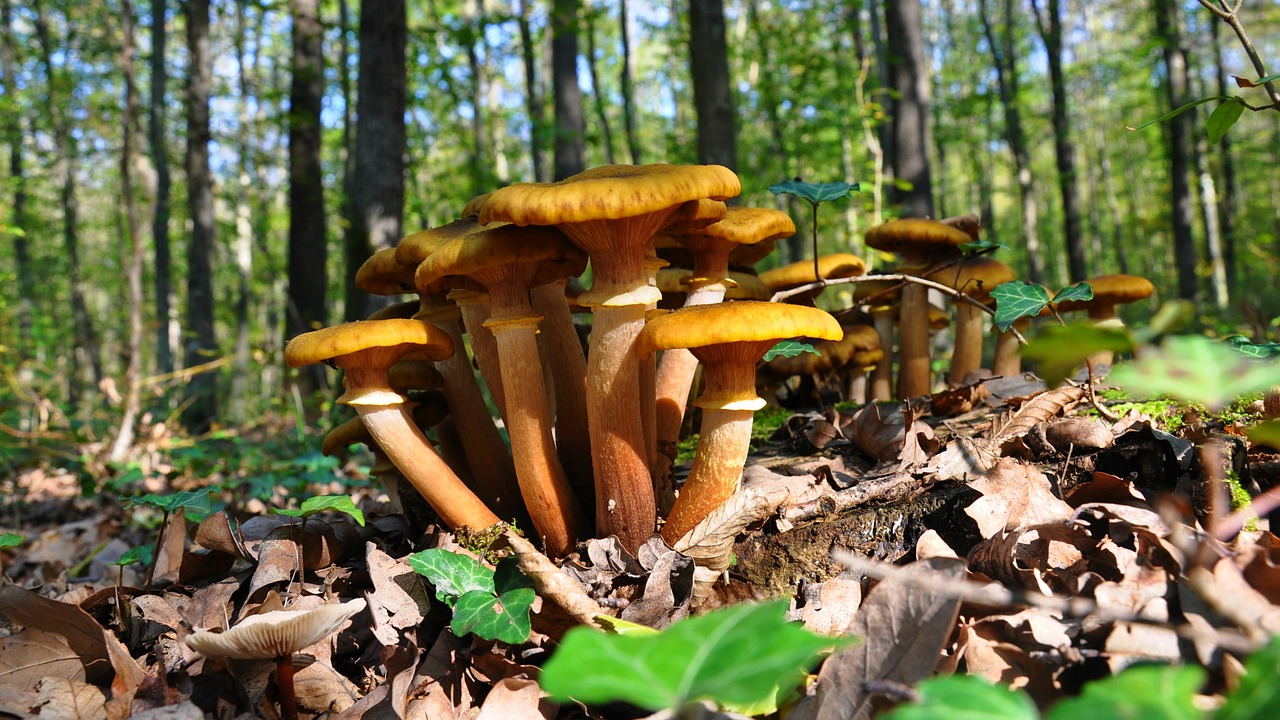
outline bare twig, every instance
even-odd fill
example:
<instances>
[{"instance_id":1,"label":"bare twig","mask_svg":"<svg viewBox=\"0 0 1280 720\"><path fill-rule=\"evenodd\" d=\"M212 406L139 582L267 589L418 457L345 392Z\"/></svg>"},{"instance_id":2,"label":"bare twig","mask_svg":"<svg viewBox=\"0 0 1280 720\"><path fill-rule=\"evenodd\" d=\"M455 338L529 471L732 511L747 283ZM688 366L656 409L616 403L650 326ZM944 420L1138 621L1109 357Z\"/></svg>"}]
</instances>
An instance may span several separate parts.
<instances>
[{"instance_id":1,"label":"bare twig","mask_svg":"<svg viewBox=\"0 0 1280 720\"><path fill-rule=\"evenodd\" d=\"M1244 0L1236 0L1228 10L1225 0L1210 3L1210 0L1197 0L1200 4L1228 25L1235 33L1259 78L1267 77L1268 73L1264 61L1249 37L1239 18L1238 12ZM1272 104L1258 107L1242 103L1251 110L1259 110L1272 109L1280 111L1280 92L1273 81L1268 81L1262 84Z\"/></svg>"}]
</instances>

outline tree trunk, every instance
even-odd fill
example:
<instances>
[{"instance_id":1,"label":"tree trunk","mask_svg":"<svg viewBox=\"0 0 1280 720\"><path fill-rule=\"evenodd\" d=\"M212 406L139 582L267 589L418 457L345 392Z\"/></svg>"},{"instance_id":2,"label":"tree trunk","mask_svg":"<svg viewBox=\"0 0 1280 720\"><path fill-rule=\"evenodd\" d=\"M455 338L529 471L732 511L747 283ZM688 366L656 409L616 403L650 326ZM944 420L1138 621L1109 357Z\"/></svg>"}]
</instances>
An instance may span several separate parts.
<instances>
[{"instance_id":1,"label":"tree trunk","mask_svg":"<svg viewBox=\"0 0 1280 720\"><path fill-rule=\"evenodd\" d=\"M1030 154L1022 127L1019 106L1019 84L1014 43L1013 0L1005 0L1005 21L1002 34L998 42L988 11L987 0L979 0L979 12L984 34L993 57L1005 123L1006 138L1014 159L1015 171L1021 199L1023 234L1028 262L1028 278L1031 282L1043 284L1045 280L1045 265L1038 235L1038 205L1036 189L1031 170Z\"/></svg>"},{"instance_id":2,"label":"tree trunk","mask_svg":"<svg viewBox=\"0 0 1280 720\"><path fill-rule=\"evenodd\" d=\"M363 251L362 264L371 253L395 246L403 235L404 184L406 141L405 113L406 107L406 8L404 0L362 0L360 12L360 46L353 192L355 228L359 249ZM362 295L365 299L358 317L364 317L372 308L367 295ZM359 266L348 264L347 271L353 275Z\"/></svg>"},{"instance_id":3,"label":"tree trunk","mask_svg":"<svg viewBox=\"0 0 1280 720\"><path fill-rule=\"evenodd\" d=\"M253 305L253 241L254 235L253 212L250 200L251 179L249 132L252 122L249 105L250 93L249 68L251 64L246 57L246 37L248 32L245 3L237 3L236 8L236 56L239 99L236 144L239 164L235 192L235 259L238 277L238 283L235 312L236 324L235 358L230 391L230 417L233 422L243 423L248 415L248 398L250 371L250 311Z\"/></svg>"},{"instance_id":4,"label":"tree trunk","mask_svg":"<svg viewBox=\"0 0 1280 720\"><path fill-rule=\"evenodd\" d=\"M601 141L605 151L606 164L615 164L612 131L606 110L605 90L603 89L597 67L595 32L595 20L598 12L594 7L587 11L584 21L587 44L586 60L592 87L593 103L594 110L601 129L602 136Z\"/></svg>"},{"instance_id":5,"label":"tree trunk","mask_svg":"<svg viewBox=\"0 0 1280 720\"><path fill-rule=\"evenodd\" d=\"M355 204L356 186L355 109L356 101L349 62L343 61L338 64L339 85L342 98L342 155L343 159L339 213L343 221L344 312L343 319L348 322L364 318L374 304L369 295L357 286L355 278L357 270L371 254L364 229L359 219ZM339 46L338 57L347 58L351 56L349 37L352 32L348 0L339 0Z\"/></svg>"},{"instance_id":6,"label":"tree trunk","mask_svg":"<svg viewBox=\"0 0 1280 720\"><path fill-rule=\"evenodd\" d=\"M477 43L486 44L486 21L483 0L465 0L465 23L462 33L461 42L465 48L470 78L471 129L472 139L471 176L472 180L471 195L478 195L491 190L491 156L492 152L486 131L488 112L485 70L483 62L476 48Z\"/></svg>"},{"instance_id":7,"label":"tree trunk","mask_svg":"<svg viewBox=\"0 0 1280 720\"><path fill-rule=\"evenodd\" d=\"M120 224L125 236L121 254L128 291L128 348L126 366L123 379L125 389L123 415L109 455L110 460L118 462L125 458L133 442L136 417L140 409L140 386L143 334L143 268L144 252L139 231L133 186L132 169L134 158L135 125L138 106L134 60L134 10L131 0L122 0L120 11L122 44L120 50L121 68L124 90L121 124L122 142L119 165L123 206L118 210L123 216Z\"/></svg>"},{"instance_id":8,"label":"tree trunk","mask_svg":"<svg viewBox=\"0 0 1280 720\"><path fill-rule=\"evenodd\" d=\"M9 150L9 179L12 189L12 198L9 216L4 220L17 232L12 232L16 273L19 286L17 313L19 336L23 341L17 343L15 368L34 353L34 347L30 349L34 291L34 270L31 265L28 236L27 196L23 138L22 113L17 111L19 107L16 100L5 117L3 130ZM0 0L0 60L0 96L12 99L18 97L20 91L14 79L16 75L15 44L13 39L12 10L9 0Z\"/></svg>"},{"instance_id":9,"label":"tree trunk","mask_svg":"<svg viewBox=\"0 0 1280 720\"><path fill-rule=\"evenodd\" d=\"M289 213L288 306L286 316L286 340L325 325L327 320L326 271L327 250L321 158L321 133L320 116L324 86L323 69L323 31L318 15L318 0L291 0L293 53L289 119ZM312 366L302 370L298 376L301 389L306 394L324 385L323 369Z\"/></svg>"},{"instance_id":10,"label":"tree trunk","mask_svg":"<svg viewBox=\"0 0 1280 720\"><path fill-rule=\"evenodd\" d=\"M186 333L184 337L184 364L188 371L214 360L218 351L214 321L213 263L215 246L215 213L209 154L210 132L210 97L212 86L212 57L209 34L209 0L188 0L186 4L190 66L187 88L188 125L186 163L188 186L188 213L192 225L187 254L187 284ZM206 432L217 417L216 371L196 371L187 383L183 424L193 433Z\"/></svg>"},{"instance_id":11,"label":"tree trunk","mask_svg":"<svg viewBox=\"0 0 1280 720\"><path fill-rule=\"evenodd\" d=\"M582 94L577 72L578 54L578 27L581 0L553 0L551 24L552 30L552 68L555 115L554 179L559 180L583 172L583 117Z\"/></svg>"},{"instance_id":12,"label":"tree trunk","mask_svg":"<svg viewBox=\"0 0 1280 720\"><path fill-rule=\"evenodd\" d=\"M1220 222L1226 283L1229 288L1235 288L1238 278L1236 236L1236 225L1239 189L1237 182L1231 132L1223 136L1218 145L1222 182L1222 193L1220 199ZM1223 61L1219 30L1221 24L1214 19L1210 19L1211 38L1217 94L1222 96L1229 95L1228 79Z\"/></svg>"},{"instance_id":13,"label":"tree trunk","mask_svg":"<svg viewBox=\"0 0 1280 720\"><path fill-rule=\"evenodd\" d=\"M1116 257L1116 266L1120 273L1128 274L1130 270L1125 248L1128 241L1125 230L1128 226L1125 221L1126 216L1122 211L1117 191L1111 159L1105 140L1105 133L1099 130L1098 135L1099 164L1111 228L1110 236Z\"/></svg>"},{"instance_id":14,"label":"tree trunk","mask_svg":"<svg viewBox=\"0 0 1280 720\"><path fill-rule=\"evenodd\" d=\"M167 25L167 0L152 0L151 57L151 72L149 114L149 148L156 175L156 185L152 227L152 238L154 249L154 284L156 323L156 371L161 374L171 373L174 369L171 297L172 293L172 265L169 229L171 193L171 177L166 141L167 134L165 113L167 77L166 63Z\"/></svg>"},{"instance_id":15,"label":"tree trunk","mask_svg":"<svg viewBox=\"0 0 1280 720\"><path fill-rule=\"evenodd\" d=\"M690 64L696 117L698 162L702 164L718 164L737 171L737 146L736 105L729 75L723 0L690 0L689 19ZM766 38L758 37L762 44Z\"/></svg>"},{"instance_id":16,"label":"tree trunk","mask_svg":"<svg viewBox=\"0 0 1280 720\"><path fill-rule=\"evenodd\" d=\"M932 146L930 112L930 80L932 72L925 56L922 22L922 7L920 3L885 0L884 6L888 77L888 87L897 93L897 99L892 103L891 116L893 143L891 165L896 181L907 185L895 185L891 201L901 204L903 217L934 217L934 208L929 153Z\"/></svg>"},{"instance_id":17,"label":"tree trunk","mask_svg":"<svg viewBox=\"0 0 1280 720\"><path fill-rule=\"evenodd\" d=\"M1171 194L1171 219L1179 298L1198 302L1199 292L1196 270L1196 254L1192 231L1192 201L1189 177L1192 113L1183 113L1161 124L1166 132ZM1153 0L1156 34L1163 46L1163 56L1166 75L1164 86L1169 109L1180 107L1188 100L1188 77L1186 53L1182 40L1181 15L1174 0Z\"/></svg>"},{"instance_id":18,"label":"tree trunk","mask_svg":"<svg viewBox=\"0 0 1280 720\"><path fill-rule=\"evenodd\" d=\"M621 64L619 72L620 89L623 106L624 126L631 164L642 164L642 151L639 141L635 118L631 61L630 20L627 7L627 0L619 0L619 21Z\"/></svg>"},{"instance_id":19,"label":"tree trunk","mask_svg":"<svg viewBox=\"0 0 1280 720\"><path fill-rule=\"evenodd\" d=\"M529 21L529 0L516 0L518 4L518 24L524 73L526 96L526 109L530 119L530 136L529 141L532 178L536 183L546 181L546 170L543 150L544 146L545 122L543 115L543 97L537 83L537 67L534 42Z\"/></svg>"},{"instance_id":20,"label":"tree trunk","mask_svg":"<svg viewBox=\"0 0 1280 720\"><path fill-rule=\"evenodd\" d=\"M1052 94L1052 117L1060 199L1062 204L1064 237L1068 263L1068 273L1070 282L1079 282L1089 276L1084 241L1081 229L1081 216L1077 200L1077 174L1068 112L1070 100L1066 89L1062 64L1062 29L1060 9L1060 0L1047 0L1047 17L1041 12L1038 0L1032 0L1032 7L1036 14L1037 26L1046 49Z\"/></svg>"}]
</instances>

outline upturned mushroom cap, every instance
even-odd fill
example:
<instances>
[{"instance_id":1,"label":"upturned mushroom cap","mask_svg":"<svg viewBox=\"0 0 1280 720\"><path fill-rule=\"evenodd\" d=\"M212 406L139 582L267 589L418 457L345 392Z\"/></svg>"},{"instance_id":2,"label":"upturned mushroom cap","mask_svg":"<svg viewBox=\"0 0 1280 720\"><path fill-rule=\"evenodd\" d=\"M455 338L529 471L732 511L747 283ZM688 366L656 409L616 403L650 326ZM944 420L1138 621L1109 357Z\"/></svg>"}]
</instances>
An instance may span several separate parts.
<instances>
[{"instance_id":1,"label":"upturned mushroom cap","mask_svg":"<svg viewBox=\"0 0 1280 720\"><path fill-rule=\"evenodd\" d=\"M1093 289L1093 299L1088 301L1070 301L1059 303L1058 308L1060 312L1091 309L1130 303L1146 298L1154 293L1154 285L1146 278L1122 274L1114 274L1094 277L1086 280Z\"/></svg>"},{"instance_id":2,"label":"upturned mushroom cap","mask_svg":"<svg viewBox=\"0 0 1280 720\"><path fill-rule=\"evenodd\" d=\"M372 294L386 296L415 292L413 281L414 266L397 263L395 248L387 248L376 252L366 260L358 270L355 277L355 284L361 289Z\"/></svg>"},{"instance_id":3,"label":"upturned mushroom cap","mask_svg":"<svg viewBox=\"0 0 1280 720\"><path fill-rule=\"evenodd\" d=\"M815 282L814 271L814 264L812 260L802 260L761 273L760 278L770 290L776 292ZM818 271L823 279L836 279L861 275L865 270L865 262L858 256L846 253L834 253L818 257Z\"/></svg>"},{"instance_id":4,"label":"upturned mushroom cap","mask_svg":"<svg viewBox=\"0 0 1280 720\"><path fill-rule=\"evenodd\" d=\"M262 613L248 617L226 631L219 633L202 631L191 634L185 639L189 648L206 656L236 659L279 659L300 651L337 632L343 624L366 607L366 601L361 598L343 603L327 605L309 610L281 610Z\"/></svg>"},{"instance_id":5,"label":"upturned mushroom cap","mask_svg":"<svg viewBox=\"0 0 1280 720\"><path fill-rule=\"evenodd\" d=\"M913 266L928 256L955 254L957 246L972 241L970 235L961 229L933 220L913 218L894 220L869 229L864 236L864 241L867 246L901 255L907 265Z\"/></svg>"},{"instance_id":6,"label":"upturned mushroom cap","mask_svg":"<svg viewBox=\"0 0 1280 720\"><path fill-rule=\"evenodd\" d=\"M469 201L464 208L462 214L465 217L479 213L484 204L492 194L492 192L488 192L476 196Z\"/></svg>"},{"instance_id":7,"label":"upturned mushroom cap","mask_svg":"<svg viewBox=\"0 0 1280 720\"><path fill-rule=\"evenodd\" d=\"M744 342L766 342L798 337L806 337L838 341L843 335L840 325L829 313L812 307L744 300L738 302L685 307L650 320L637 341L639 351L643 354L675 348L695 349L724 344Z\"/></svg>"},{"instance_id":8,"label":"upturned mushroom cap","mask_svg":"<svg viewBox=\"0 0 1280 720\"><path fill-rule=\"evenodd\" d=\"M432 361L449 357L453 351L452 342L446 334L428 323L410 319L388 319L356 321L325 328L297 336L285 346L285 359L290 368L323 362L338 361L343 357L374 349L384 349L404 355L411 353L414 359Z\"/></svg>"},{"instance_id":9,"label":"upturned mushroom cap","mask_svg":"<svg viewBox=\"0 0 1280 720\"><path fill-rule=\"evenodd\" d=\"M411 234L402 239L395 249L397 263L411 267L411 272L415 270L418 264L442 244L461 236L482 228L474 213L467 213L461 218L441 226L420 231Z\"/></svg>"}]
</instances>

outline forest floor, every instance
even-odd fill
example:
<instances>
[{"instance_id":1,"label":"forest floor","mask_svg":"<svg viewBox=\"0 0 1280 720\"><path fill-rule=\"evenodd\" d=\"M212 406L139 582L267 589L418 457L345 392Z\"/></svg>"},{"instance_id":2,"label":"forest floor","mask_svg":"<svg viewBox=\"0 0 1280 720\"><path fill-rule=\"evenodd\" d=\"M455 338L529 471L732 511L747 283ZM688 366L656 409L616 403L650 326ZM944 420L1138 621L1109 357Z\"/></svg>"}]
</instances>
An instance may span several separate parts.
<instances>
[{"instance_id":1,"label":"forest floor","mask_svg":"<svg viewBox=\"0 0 1280 720\"><path fill-rule=\"evenodd\" d=\"M820 636L858 635L860 644L824 656L797 690L754 712L788 718L865 717L912 695L912 686L932 675L963 672L1026 691L1042 710L1095 680L1147 661L1193 664L1208 670L1199 695L1210 706L1239 681L1240 660L1280 630L1280 542L1248 501L1280 483L1280 454L1243 437L1259 409L1245 402L1217 415L1170 402L1133 403L1106 391L1101 402L1118 421L1103 420L1078 386L1051 390L1029 376L993 380L935 395L929 403L769 414L780 425L761 429L739 493L716 523L675 551L655 539L633 555L611 539L590 541L556 573L561 584L539 578L528 640L512 643L454 634L441 592L415 571L414 553L430 548L475 553L488 562L513 552L504 534L487 546L389 512L353 464L307 466L308 495L349 495L364 513L322 512L301 522L266 510L289 504L287 493L250 501L252 483L222 457L216 473L174 472L160 436L143 448L132 482L138 493L197 490L167 517L157 502L120 502L117 492L85 489L78 473L49 459L2 481L11 488L0 530L18 533L22 544L1 551L0 717L279 717L275 662L203 658L183 641L196 630L224 628L247 614L287 606L298 609L360 598L368 604L341 629L294 658L300 716L439 718L633 718L650 713L633 705L555 702L536 684L542 667L580 615L570 607L589 597L596 612L659 629L713 608L785 597L789 616ZM129 563L131 549L153 545L155 566ZM205 514L196 496L211 482L223 488ZM693 556L721 571L695 574Z\"/></svg>"}]
</instances>

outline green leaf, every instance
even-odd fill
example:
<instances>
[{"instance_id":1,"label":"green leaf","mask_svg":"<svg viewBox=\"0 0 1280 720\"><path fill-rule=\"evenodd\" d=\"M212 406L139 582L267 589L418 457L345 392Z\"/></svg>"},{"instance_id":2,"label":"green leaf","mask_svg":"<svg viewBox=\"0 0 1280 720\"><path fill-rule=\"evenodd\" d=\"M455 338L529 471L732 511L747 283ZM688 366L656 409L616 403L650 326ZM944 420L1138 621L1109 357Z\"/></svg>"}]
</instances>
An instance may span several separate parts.
<instances>
[{"instance_id":1,"label":"green leaf","mask_svg":"<svg viewBox=\"0 0 1280 720\"><path fill-rule=\"evenodd\" d=\"M526 641L531 633L530 611L536 595L530 580L517 570L518 561L514 558L507 558L498 563L494 578L495 591L489 592L474 590L464 593L456 602L451 628L459 637L472 632L482 638L516 644Z\"/></svg>"},{"instance_id":2,"label":"green leaf","mask_svg":"<svg viewBox=\"0 0 1280 720\"><path fill-rule=\"evenodd\" d=\"M1251 357L1264 359L1280 356L1280 343L1255 343L1242 335L1238 335L1227 338L1227 342L1234 348L1241 353Z\"/></svg>"},{"instance_id":3,"label":"green leaf","mask_svg":"<svg viewBox=\"0 0 1280 720\"><path fill-rule=\"evenodd\" d=\"M724 704L748 705L766 700L780 688L792 687L816 662L818 652L842 641L819 637L784 619L785 600L766 603L737 605L678 622L658 634L608 635L584 628L572 629L541 672L540 684L552 697L591 703L625 701L651 710L668 709L677 711L693 701L708 699Z\"/></svg>"},{"instance_id":4,"label":"green leaf","mask_svg":"<svg viewBox=\"0 0 1280 720\"><path fill-rule=\"evenodd\" d=\"M1093 293L1091 285L1086 282L1081 282L1064 288L1054 295L1052 302L1056 304L1069 301L1087 301L1093 299Z\"/></svg>"},{"instance_id":5,"label":"green leaf","mask_svg":"<svg viewBox=\"0 0 1280 720\"><path fill-rule=\"evenodd\" d=\"M453 608L463 594L476 591L495 596L494 571L482 565L472 557L439 549L428 549L408 556L408 562L415 572L426 577L435 588L436 598Z\"/></svg>"},{"instance_id":6,"label":"green leaf","mask_svg":"<svg viewBox=\"0 0 1280 720\"><path fill-rule=\"evenodd\" d=\"M1197 666L1147 665L1131 667L1114 676L1086 683L1080 695L1057 703L1045 716L1045 720L1078 720L1085 717L1091 720L1129 720L1135 718L1146 720L1198 720L1204 716L1192 700L1205 681L1205 671Z\"/></svg>"},{"instance_id":7,"label":"green leaf","mask_svg":"<svg viewBox=\"0 0 1280 720\"><path fill-rule=\"evenodd\" d=\"M984 239L963 243L958 246L961 251L967 255L975 254L984 250L995 248L1008 250L1009 246L1002 243Z\"/></svg>"},{"instance_id":8,"label":"green leaf","mask_svg":"<svg viewBox=\"0 0 1280 720\"><path fill-rule=\"evenodd\" d=\"M125 508L140 505L156 508L168 514L172 514L179 511L200 516L206 516L212 512L211 497L218 492L217 488L210 487L201 489L180 492L164 496L151 493L140 496L125 496L120 499L125 502Z\"/></svg>"},{"instance_id":9,"label":"green leaf","mask_svg":"<svg viewBox=\"0 0 1280 720\"><path fill-rule=\"evenodd\" d=\"M810 344L794 340L783 340L766 352L762 361L767 362L777 357L794 357L806 352L819 354L817 350Z\"/></svg>"},{"instance_id":10,"label":"green leaf","mask_svg":"<svg viewBox=\"0 0 1280 720\"><path fill-rule=\"evenodd\" d=\"M1229 96L1212 96L1189 102L1153 120L1148 121L1133 127L1127 127L1128 130L1133 131L1140 130L1155 124L1159 123L1177 116L1184 112L1200 105L1216 101L1233 99Z\"/></svg>"},{"instance_id":11,"label":"green leaf","mask_svg":"<svg viewBox=\"0 0 1280 720\"><path fill-rule=\"evenodd\" d=\"M1023 357L1037 362L1036 371L1050 387L1057 387L1083 365L1086 358L1101 351L1126 352L1132 351L1134 343L1126 328L1099 326L1089 323L1073 323L1065 326L1048 326L1039 331L1020 351Z\"/></svg>"},{"instance_id":12,"label":"green leaf","mask_svg":"<svg viewBox=\"0 0 1280 720\"><path fill-rule=\"evenodd\" d=\"M24 538L20 535L11 532L0 534L0 549L3 549L20 546L24 542Z\"/></svg>"},{"instance_id":13,"label":"green leaf","mask_svg":"<svg viewBox=\"0 0 1280 720\"><path fill-rule=\"evenodd\" d=\"M1206 120L1206 130L1212 144L1218 144L1226 133L1240 118L1245 108L1240 98L1234 98L1219 105Z\"/></svg>"},{"instance_id":14,"label":"green leaf","mask_svg":"<svg viewBox=\"0 0 1280 720\"><path fill-rule=\"evenodd\" d=\"M119 559L110 565L123 567L140 563L148 566L151 562L153 554L153 547L149 546L137 546L130 549L121 555Z\"/></svg>"},{"instance_id":15,"label":"green leaf","mask_svg":"<svg viewBox=\"0 0 1280 720\"><path fill-rule=\"evenodd\" d=\"M1212 412L1217 412L1239 396L1264 391L1280 383L1280 362L1272 360L1260 362L1244 356L1224 344L1202 336L1173 336L1166 339L1159 349L1144 353L1142 357L1113 371L1108 380L1137 395L1152 396L1166 396L1203 405Z\"/></svg>"},{"instance_id":16,"label":"green leaf","mask_svg":"<svg viewBox=\"0 0 1280 720\"><path fill-rule=\"evenodd\" d=\"M1046 289L1038 285L1021 281L1012 281L999 285L991 290L991 296L998 302L994 321L1001 331L1006 331L1020 318L1037 316L1051 301Z\"/></svg>"},{"instance_id":17,"label":"green leaf","mask_svg":"<svg viewBox=\"0 0 1280 720\"><path fill-rule=\"evenodd\" d=\"M1137 328L1133 330L1136 345L1140 346L1152 343L1161 336L1185 327L1195 316L1195 304L1186 300L1178 299L1164 302L1145 327Z\"/></svg>"},{"instance_id":18,"label":"green leaf","mask_svg":"<svg viewBox=\"0 0 1280 720\"><path fill-rule=\"evenodd\" d=\"M798 179L784 181L771 186L767 189L774 194L788 194L795 195L816 204L849 197L851 193L859 190L859 184L842 182L812 183L802 181Z\"/></svg>"},{"instance_id":19,"label":"green leaf","mask_svg":"<svg viewBox=\"0 0 1280 720\"><path fill-rule=\"evenodd\" d=\"M1247 436L1250 441L1255 443L1267 445L1274 448L1280 449L1280 420L1272 420L1260 423L1247 430Z\"/></svg>"},{"instance_id":20,"label":"green leaf","mask_svg":"<svg viewBox=\"0 0 1280 720\"><path fill-rule=\"evenodd\" d=\"M1280 717L1280 684L1275 681L1280 675L1280 636L1276 636L1261 650L1252 654L1244 663L1247 672L1240 680L1238 687L1227 696L1225 703L1214 716L1215 720L1263 720Z\"/></svg>"},{"instance_id":21,"label":"green leaf","mask_svg":"<svg viewBox=\"0 0 1280 720\"><path fill-rule=\"evenodd\" d=\"M960 720L1037 720L1039 716L1034 703L1025 692L1017 691L994 685L979 677L968 675L950 675L925 679L918 685L919 701L898 706L883 716L883 720L934 720L941 718Z\"/></svg>"},{"instance_id":22,"label":"green leaf","mask_svg":"<svg viewBox=\"0 0 1280 720\"><path fill-rule=\"evenodd\" d=\"M299 509L287 509L271 508L270 513L293 517L299 517L305 519L319 512L326 510L333 510L345 513L351 516L359 525L364 526L365 522L363 512L356 507L351 497L346 495L329 495L327 496L317 496L309 498L302 503Z\"/></svg>"}]
</instances>

